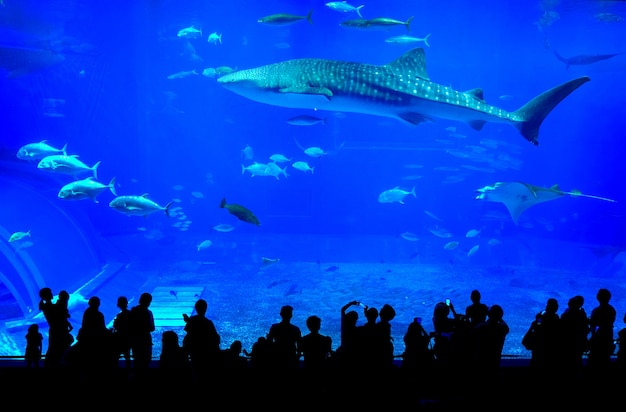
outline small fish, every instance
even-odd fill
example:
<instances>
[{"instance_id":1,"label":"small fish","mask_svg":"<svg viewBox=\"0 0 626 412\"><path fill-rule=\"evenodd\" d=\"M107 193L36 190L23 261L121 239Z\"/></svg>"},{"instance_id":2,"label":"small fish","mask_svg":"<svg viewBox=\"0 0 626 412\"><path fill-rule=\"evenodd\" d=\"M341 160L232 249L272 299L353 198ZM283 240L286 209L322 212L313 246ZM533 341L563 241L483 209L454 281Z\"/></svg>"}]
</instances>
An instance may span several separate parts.
<instances>
[{"instance_id":1,"label":"small fish","mask_svg":"<svg viewBox=\"0 0 626 412\"><path fill-rule=\"evenodd\" d=\"M283 175L286 178L290 176L287 172L287 165L283 168L280 167L277 163L271 162L266 165L269 167L270 171L270 175L274 176L277 179L279 179L279 175Z\"/></svg>"},{"instance_id":2,"label":"small fish","mask_svg":"<svg viewBox=\"0 0 626 412\"><path fill-rule=\"evenodd\" d=\"M442 219L437 216L433 213L427 210L424 210L424 213L433 219L438 221L442 221Z\"/></svg>"},{"instance_id":3,"label":"small fish","mask_svg":"<svg viewBox=\"0 0 626 412\"><path fill-rule=\"evenodd\" d=\"M97 171L101 161L96 162L91 168L78 159L78 155L49 155L40 160L37 167L38 169L50 172L68 174L74 176L87 172L93 173L93 177L97 179Z\"/></svg>"},{"instance_id":4,"label":"small fish","mask_svg":"<svg viewBox=\"0 0 626 412\"><path fill-rule=\"evenodd\" d=\"M66 155L67 143L60 149L51 146L46 143L46 139L36 143L30 143L23 146L19 149L16 155L19 159L23 160L27 160L31 161L40 160L47 156L52 155Z\"/></svg>"},{"instance_id":5,"label":"small fish","mask_svg":"<svg viewBox=\"0 0 626 412\"><path fill-rule=\"evenodd\" d=\"M402 238L408 241L418 241L419 239L416 234L415 234L411 232L404 232L399 235L402 237Z\"/></svg>"},{"instance_id":6,"label":"small fish","mask_svg":"<svg viewBox=\"0 0 626 412\"><path fill-rule=\"evenodd\" d=\"M482 229L476 230L478 229L472 229L468 231L465 236L468 238L470 238L475 237L479 235Z\"/></svg>"},{"instance_id":7,"label":"small fish","mask_svg":"<svg viewBox=\"0 0 626 412\"><path fill-rule=\"evenodd\" d=\"M292 164L292 166L296 169L304 172L308 172L310 171L312 175L314 172L314 168L316 167L311 167L307 162L301 161L297 161Z\"/></svg>"},{"instance_id":8,"label":"small fish","mask_svg":"<svg viewBox=\"0 0 626 412\"><path fill-rule=\"evenodd\" d=\"M423 42L427 47L430 47L428 40L431 35L431 32L423 38L413 37L414 36L404 35L396 36L385 39L385 42L395 44L407 44L419 42Z\"/></svg>"},{"instance_id":9,"label":"small fish","mask_svg":"<svg viewBox=\"0 0 626 412\"><path fill-rule=\"evenodd\" d=\"M171 290L170 289L169 294L173 296L177 299L177 292L175 290Z\"/></svg>"},{"instance_id":10,"label":"small fish","mask_svg":"<svg viewBox=\"0 0 626 412\"><path fill-rule=\"evenodd\" d=\"M467 256L468 257L472 256L473 255L478 251L479 247L479 245L475 245L468 251Z\"/></svg>"},{"instance_id":11,"label":"small fish","mask_svg":"<svg viewBox=\"0 0 626 412\"><path fill-rule=\"evenodd\" d=\"M258 23L267 24L265 25L281 26L290 25L297 22L301 20L307 20L311 24L313 24L311 17L313 10L312 8L307 15L303 16L281 13L269 15L258 19Z\"/></svg>"},{"instance_id":12,"label":"small fish","mask_svg":"<svg viewBox=\"0 0 626 412\"><path fill-rule=\"evenodd\" d=\"M324 270L327 272L334 272L338 270L339 268L338 266L332 265L328 267Z\"/></svg>"},{"instance_id":13,"label":"small fish","mask_svg":"<svg viewBox=\"0 0 626 412\"><path fill-rule=\"evenodd\" d=\"M335 11L347 13L349 12L353 12L357 13L360 18L363 18L359 10L364 7L364 5L354 6L350 4L345 1L333 1L324 4L329 8Z\"/></svg>"},{"instance_id":14,"label":"small fish","mask_svg":"<svg viewBox=\"0 0 626 412\"><path fill-rule=\"evenodd\" d=\"M226 198L223 198L220 203L219 207L227 209L228 212L239 219L239 220L259 226L260 222L256 216L250 210L243 206L238 204L229 204L226 202Z\"/></svg>"},{"instance_id":15,"label":"small fish","mask_svg":"<svg viewBox=\"0 0 626 412\"><path fill-rule=\"evenodd\" d=\"M310 126L318 124L325 124L326 120L325 118L319 118L314 116L306 115L299 115L301 116L296 116L288 119L287 122L288 124L298 126Z\"/></svg>"},{"instance_id":16,"label":"small fish","mask_svg":"<svg viewBox=\"0 0 626 412\"><path fill-rule=\"evenodd\" d=\"M488 245L492 246L496 246L501 245L501 241L495 238L493 238L488 241Z\"/></svg>"},{"instance_id":17,"label":"small fish","mask_svg":"<svg viewBox=\"0 0 626 412\"><path fill-rule=\"evenodd\" d=\"M207 39L208 43L211 43L217 45L218 41L221 45L222 43L222 34L217 34L219 33L215 32L209 35Z\"/></svg>"},{"instance_id":18,"label":"small fish","mask_svg":"<svg viewBox=\"0 0 626 412\"><path fill-rule=\"evenodd\" d=\"M257 176L272 176L272 171L271 167L266 164L262 163L255 162L248 166L241 165L242 171L242 176L247 170L252 177Z\"/></svg>"},{"instance_id":19,"label":"small fish","mask_svg":"<svg viewBox=\"0 0 626 412\"><path fill-rule=\"evenodd\" d=\"M216 74L221 75L231 73L236 69L234 69L228 66L219 66L215 68Z\"/></svg>"},{"instance_id":20,"label":"small fish","mask_svg":"<svg viewBox=\"0 0 626 412\"><path fill-rule=\"evenodd\" d=\"M328 154L328 153L319 147L309 147L304 150L304 153L311 157L318 158L320 158Z\"/></svg>"},{"instance_id":21,"label":"small fish","mask_svg":"<svg viewBox=\"0 0 626 412\"><path fill-rule=\"evenodd\" d=\"M207 249L212 245L212 241L210 240L205 240L203 241L197 245L197 248L198 252Z\"/></svg>"},{"instance_id":22,"label":"small fish","mask_svg":"<svg viewBox=\"0 0 626 412\"><path fill-rule=\"evenodd\" d=\"M272 258L262 257L261 259L263 267L264 266L267 266L278 262L281 260L278 258Z\"/></svg>"},{"instance_id":23,"label":"small fish","mask_svg":"<svg viewBox=\"0 0 626 412\"><path fill-rule=\"evenodd\" d=\"M243 158L245 160L252 160L254 156L254 152L250 145L246 145L241 151L241 158Z\"/></svg>"},{"instance_id":24,"label":"small fish","mask_svg":"<svg viewBox=\"0 0 626 412\"><path fill-rule=\"evenodd\" d=\"M27 237L31 237L31 231L29 230L25 232L23 232L19 231L14 233L9 237L8 242L11 243L19 241Z\"/></svg>"},{"instance_id":25,"label":"small fish","mask_svg":"<svg viewBox=\"0 0 626 412\"><path fill-rule=\"evenodd\" d=\"M396 202L397 203L404 204L404 198L408 195L413 195L413 197L416 197L415 186L410 191L406 191L399 188L399 185L391 189L386 190L379 194L378 198L378 202L383 203L392 203Z\"/></svg>"},{"instance_id":26,"label":"small fish","mask_svg":"<svg viewBox=\"0 0 626 412\"><path fill-rule=\"evenodd\" d=\"M232 231L236 228L232 225L228 224L220 224L213 226L212 229L213 230L224 233L227 233Z\"/></svg>"},{"instance_id":27,"label":"small fish","mask_svg":"<svg viewBox=\"0 0 626 412\"><path fill-rule=\"evenodd\" d=\"M85 179L72 182L63 186L58 193L58 198L66 200L74 200L91 199L93 202L98 203L97 197L103 190L108 188L114 196L118 196L115 189L115 178L114 176L108 184L104 184L97 181L92 177L89 177Z\"/></svg>"},{"instance_id":28,"label":"small fish","mask_svg":"<svg viewBox=\"0 0 626 412\"><path fill-rule=\"evenodd\" d=\"M276 163L280 163L292 161L288 158L282 154L272 154L269 159Z\"/></svg>"},{"instance_id":29,"label":"small fish","mask_svg":"<svg viewBox=\"0 0 626 412\"><path fill-rule=\"evenodd\" d=\"M193 26L191 26L179 30L177 34L178 37L183 38L197 38L202 36L202 31L201 29L197 29Z\"/></svg>"},{"instance_id":30,"label":"small fish","mask_svg":"<svg viewBox=\"0 0 626 412\"><path fill-rule=\"evenodd\" d=\"M212 78L216 76L217 73L215 68L205 68L202 72L202 74L203 76Z\"/></svg>"},{"instance_id":31,"label":"small fish","mask_svg":"<svg viewBox=\"0 0 626 412\"><path fill-rule=\"evenodd\" d=\"M430 232L434 235L441 238L449 238L453 236L450 232L444 229L436 228L434 229L429 229Z\"/></svg>"},{"instance_id":32,"label":"small fish","mask_svg":"<svg viewBox=\"0 0 626 412\"><path fill-rule=\"evenodd\" d=\"M195 192L191 192L191 195L196 198L199 199L204 198L204 194L198 191L193 191Z\"/></svg>"},{"instance_id":33,"label":"small fish","mask_svg":"<svg viewBox=\"0 0 626 412\"><path fill-rule=\"evenodd\" d=\"M200 74L197 70L193 69L195 70L185 71L181 71L167 76L167 79L180 79L188 77L194 75L198 75Z\"/></svg>"},{"instance_id":34,"label":"small fish","mask_svg":"<svg viewBox=\"0 0 626 412\"><path fill-rule=\"evenodd\" d=\"M444 245L444 249L447 250L454 250L459 244L459 242L457 241L452 241L450 242L449 242Z\"/></svg>"},{"instance_id":35,"label":"small fish","mask_svg":"<svg viewBox=\"0 0 626 412\"><path fill-rule=\"evenodd\" d=\"M148 198L148 194L147 193L140 196L131 195L127 196L118 196L112 200L109 204L110 207L119 212L131 216L145 216L158 211L163 211L169 218L169 209L172 202L170 202L164 206L162 206Z\"/></svg>"}]
</instances>

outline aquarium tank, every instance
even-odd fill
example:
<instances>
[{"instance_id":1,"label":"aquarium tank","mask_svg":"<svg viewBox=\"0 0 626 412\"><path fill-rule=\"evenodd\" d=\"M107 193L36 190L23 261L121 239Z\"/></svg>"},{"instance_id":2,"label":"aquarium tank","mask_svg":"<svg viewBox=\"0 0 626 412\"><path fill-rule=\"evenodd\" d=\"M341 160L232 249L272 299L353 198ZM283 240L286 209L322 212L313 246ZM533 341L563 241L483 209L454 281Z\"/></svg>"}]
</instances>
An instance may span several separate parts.
<instances>
[{"instance_id":1,"label":"aquarium tank","mask_svg":"<svg viewBox=\"0 0 626 412\"><path fill-rule=\"evenodd\" d=\"M618 314L613 329L622 329L626 303L626 225L625 146L626 2L549 0L524 2L446 0L438 2L387 0L328 2L322 0L220 1L142 0L127 2L0 0L0 356L23 356L26 330L33 323L40 324L46 352L48 326L39 307L39 289L70 292L69 312L76 337L88 298L98 295L108 327L117 313L117 297L126 296L133 307L142 293L151 292L155 324L153 357L159 357L162 331L173 330L184 336L183 314L192 315L195 301L205 299L224 348L239 339L247 350L278 321L281 305L294 306L293 322L306 334L306 318L314 314L322 319L321 333L330 336L335 350L340 344L340 309L350 301L364 323L363 307L392 306L397 314L391 322L395 356L401 359L407 327L418 316L430 333L434 306L448 298L457 313L464 315L472 290L480 290L483 304L502 306L510 331L504 343L504 356L530 357L520 338L549 298L557 298L561 314L572 296L581 295L588 315L597 304L596 292L607 287Z\"/></svg>"}]
</instances>

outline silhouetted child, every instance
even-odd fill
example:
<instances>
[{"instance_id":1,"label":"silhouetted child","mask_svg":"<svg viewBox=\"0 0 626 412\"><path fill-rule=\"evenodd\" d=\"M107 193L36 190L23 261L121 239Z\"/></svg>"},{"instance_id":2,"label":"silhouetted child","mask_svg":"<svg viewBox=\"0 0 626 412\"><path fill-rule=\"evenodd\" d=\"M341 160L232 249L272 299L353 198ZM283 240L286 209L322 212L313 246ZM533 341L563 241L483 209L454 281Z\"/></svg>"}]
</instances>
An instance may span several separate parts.
<instances>
[{"instance_id":1,"label":"silhouetted child","mask_svg":"<svg viewBox=\"0 0 626 412\"><path fill-rule=\"evenodd\" d=\"M159 369L176 373L185 371L188 372L190 367L188 356L181 346L180 346L178 334L172 330L167 330L162 333L162 350L159 359Z\"/></svg>"},{"instance_id":2,"label":"silhouetted child","mask_svg":"<svg viewBox=\"0 0 626 412\"><path fill-rule=\"evenodd\" d=\"M26 342L25 357L26 367L31 368L29 367L37 368L40 366L39 362L40 362L42 355L43 335L39 331L38 324L34 323L29 326L28 329L26 336L25 334Z\"/></svg>"},{"instance_id":3,"label":"silhouetted child","mask_svg":"<svg viewBox=\"0 0 626 412\"><path fill-rule=\"evenodd\" d=\"M427 375L432 370L435 359L430 345L431 337L429 333L423 327L421 318L417 317L410 323L404 336L405 351L402 356L402 362L401 367L406 370L421 372L422 376Z\"/></svg>"},{"instance_id":4,"label":"silhouetted child","mask_svg":"<svg viewBox=\"0 0 626 412\"><path fill-rule=\"evenodd\" d=\"M126 296L119 296L117 300L117 306L120 310L115 317L113 321L113 338L116 354L116 359L119 359L120 354L124 359L125 368L131 368L131 324L130 311L128 308L128 300Z\"/></svg>"},{"instance_id":5,"label":"silhouetted child","mask_svg":"<svg viewBox=\"0 0 626 412\"><path fill-rule=\"evenodd\" d=\"M224 371L229 374L236 374L249 368L249 366L247 357L242 355L243 348L241 340L236 340L231 343L229 348L223 350L221 355L222 359L221 365Z\"/></svg>"}]
</instances>

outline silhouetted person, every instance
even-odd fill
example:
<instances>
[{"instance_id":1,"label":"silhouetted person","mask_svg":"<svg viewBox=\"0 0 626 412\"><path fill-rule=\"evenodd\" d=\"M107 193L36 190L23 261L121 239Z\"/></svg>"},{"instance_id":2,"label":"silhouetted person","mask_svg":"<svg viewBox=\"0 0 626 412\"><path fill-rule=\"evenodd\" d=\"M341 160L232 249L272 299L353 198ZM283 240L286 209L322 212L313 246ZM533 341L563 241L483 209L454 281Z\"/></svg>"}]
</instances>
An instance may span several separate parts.
<instances>
[{"instance_id":1,"label":"silhouetted person","mask_svg":"<svg viewBox=\"0 0 626 412\"><path fill-rule=\"evenodd\" d=\"M237 377L237 374L246 371L249 367L248 358L242 355L243 349L242 342L239 340L234 340L228 348L221 351L221 362L222 368L226 374Z\"/></svg>"},{"instance_id":2,"label":"silhouetted person","mask_svg":"<svg viewBox=\"0 0 626 412\"><path fill-rule=\"evenodd\" d=\"M166 384L171 385L179 386L188 384L191 371L189 359L187 354L180 344L178 334L172 330L167 330L162 333L162 346L161 353L159 357L158 367L161 378Z\"/></svg>"},{"instance_id":3,"label":"silhouetted person","mask_svg":"<svg viewBox=\"0 0 626 412\"><path fill-rule=\"evenodd\" d=\"M466 307L465 315L471 327L473 327L485 321L487 318L489 307L485 304L481 302L481 293L477 290L473 290L470 295L471 303L470 305Z\"/></svg>"},{"instance_id":4,"label":"silhouetted person","mask_svg":"<svg viewBox=\"0 0 626 412\"><path fill-rule=\"evenodd\" d=\"M571 378L581 373L583 365L583 355L588 350L589 342L589 334L590 330L588 317L583 307L584 301L583 296L578 295L569 299L568 306L561 315L562 333L563 340L562 347L563 366L566 370L571 372Z\"/></svg>"},{"instance_id":5,"label":"silhouetted person","mask_svg":"<svg viewBox=\"0 0 626 412\"><path fill-rule=\"evenodd\" d=\"M391 322L395 317L396 313L392 306L388 304L384 304L379 311L379 320L376 326L376 348L378 361L380 364L380 368L386 369L393 367L394 351L393 338L391 332Z\"/></svg>"},{"instance_id":6,"label":"silhouetted person","mask_svg":"<svg viewBox=\"0 0 626 412\"><path fill-rule=\"evenodd\" d=\"M25 355L25 362L27 368L39 368L42 355L43 341L43 335L39 332L39 328L38 324L34 323L29 325L27 333L25 336L26 342Z\"/></svg>"},{"instance_id":7,"label":"silhouetted person","mask_svg":"<svg viewBox=\"0 0 626 412\"><path fill-rule=\"evenodd\" d=\"M379 314L378 310L374 307L365 306L364 309L365 323L357 327L357 342L356 346L357 350L357 367L360 369L367 369L369 370L377 368L380 366L379 344L377 322Z\"/></svg>"},{"instance_id":8,"label":"silhouetted person","mask_svg":"<svg viewBox=\"0 0 626 412\"><path fill-rule=\"evenodd\" d=\"M131 349L134 362L135 377L141 379L145 378L146 372L150 365L152 358L152 349L153 347L152 334L155 330L155 326L153 314L149 307L152 301L152 294L145 292L140 295L138 304L131 309L131 323L132 327L131 340Z\"/></svg>"},{"instance_id":9,"label":"silhouetted person","mask_svg":"<svg viewBox=\"0 0 626 412\"><path fill-rule=\"evenodd\" d=\"M189 355L191 365L195 379L203 380L214 376L219 365L221 336L218 333L212 320L208 319L206 315L208 304L205 299L198 299L194 305L195 313L191 317L184 316L186 323L184 328L186 335L183 342L184 348Z\"/></svg>"},{"instance_id":10,"label":"silhouetted person","mask_svg":"<svg viewBox=\"0 0 626 412\"><path fill-rule=\"evenodd\" d=\"M110 332L106 325L105 319L103 314L100 310L100 299L96 296L91 296L88 301L88 305L83 314L81 326L78 333L77 341L80 363L84 372L90 377L94 376L101 373L101 369L112 365L113 353L110 337Z\"/></svg>"},{"instance_id":11,"label":"silhouetted person","mask_svg":"<svg viewBox=\"0 0 626 412\"><path fill-rule=\"evenodd\" d=\"M312 315L307 318L306 323L309 333L302 336L299 348L303 358L302 368L310 372L328 368L332 351L332 339L328 336L320 334L321 324L321 320L318 316Z\"/></svg>"},{"instance_id":12,"label":"silhouetted person","mask_svg":"<svg viewBox=\"0 0 626 412\"><path fill-rule=\"evenodd\" d=\"M336 359L338 367L344 367L349 370L353 368L358 361L357 344L357 332L358 312L354 311L346 312L349 307L360 305L358 301L354 300L346 304L341 308L340 321L340 344L336 351Z\"/></svg>"},{"instance_id":13,"label":"silhouetted person","mask_svg":"<svg viewBox=\"0 0 626 412\"><path fill-rule=\"evenodd\" d=\"M598 304L591 312L589 318L589 322L591 333L589 344L588 365L596 370L603 370L609 367L611 362L611 357L615 350L613 326L616 318L616 309L610 304L611 294L608 289L602 288L597 291L596 297Z\"/></svg>"},{"instance_id":14,"label":"silhouetted person","mask_svg":"<svg viewBox=\"0 0 626 412\"><path fill-rule=\"evenodd\" d=\"M40 300L39 305L39 310L42 311L49 327L48 334L48 348L45 355L44 363L44 367L52 368L61 366L61 362L65 353L72 344L74 339L71 334L71 325L68 320L69 314L66 307L62 304L58 306L52 302L53 296L52 289L45 287L39 291Z\"/></svg>"},{"instance_id":15,"label":"silhouetted person","mask_svg":"<svg viewBox=\"0 0 626 412\"><path fill-rule=\"evenodd\" d=\"M296 371L299 367L299 347L302 335L299 327L291 323L293 315L293 307L289 305L285 305L281 307L280 313L281 321L271 325L267 336L272 352L272 366L277 369L284 372L291 372Z\"/></svg>"},{"instance_id":16,"label":"silhouetted person","mask_svg":"<svg viewBox=\"0 0 626 412\"><path fill-rule=\"evenodd\" d=\"M558 301L554 298L548 298L545 309L535 315L535 319L530 326L534 329L534 341L531 353L530 367L535 371L535 376L543 380L547 381L555 379L555 374L559 373L562 362L562 334L561 320L558 314Z\"/></svg>"},{"instance_id":17,"label":"silhouetted person","mask_svg":"<svg viewBox=\"0 0 626 412\"><path fill-rule=\"evenodd\" d=\"M131 313L128 307L128 300L126 296L119 296L117 300L117 306L119 310L113 321L113 339L116 353L115 358L119 360L121 354L124 360L124 365L127 369L131 367L131 334L132 330L131 317Z\"/></svg>"},{"instance_id":18,"label":"silhouetted person","mask_svg":"<svg viewBox=\"0 0 626 412\"><path fill-rule=\"evenodd\" d=\"M488 310L488 315L486 320L476 325L473 332L473 375L477 374L488 380L487 383L494 384L498 377L502 352L506 337L510 331L509 327L503 318L504 313L502 307L498 305L492 305Z\"/></svg>"},{"instance_id":19,"label":"silhouetted person","mask_svg":"<svg viewBox=\"0 0 626 412\"><path fill-rule=\"evenodd\" d=\"M416 372L416 377L422 376L423 380L432 378L429 375L434 365L434 356L430 346L431 336L423 327L421 318L415 318L408 326L403 338L405 349L402 358L401 368L408 371Z\"/></svg>"},{"instance_id":20,"label":"silhouetted person","mask_svg":"<svg viewBox=\"0 0 626 412\"><path fill-rule=\"evenodd\" d=\"M622 374L626 371L626 327L624 327L619 330L617 334L618 336L617 341L616 364ZM626 313L623 318L623 322L626 323Z\"/></svg>"},{"instance_id":21,"label":"silhouetted person","mask_svg":"<svg viewBox=\"0 0 626 412\"><path fill-rule=\"evenodd\" d=\"M465 353L468 349L466 343L466 335L464 315L457 314L452 303L447 304L443 302L438 302L435 306L432 319L434 330L434 351L438 373L443 373L444 377L450 373L452 368L459 369L463 369L468 359L464 357ZM452 312L453 318L449 317Z\"/></svg>"},{"instance_id":22,"label":"silhouetted person","mask_svg":"<svg viewBox=\"0 0 626 412\"><path fill-rule=\"evenodd\" d=\"M270 370L272 363L272 356L270 344L265 336L260 336L252 346L251 350L249 353L245 350L242 352L250 358L250 367L253 372L263 374Z\"/></svg>"}]
</instances>

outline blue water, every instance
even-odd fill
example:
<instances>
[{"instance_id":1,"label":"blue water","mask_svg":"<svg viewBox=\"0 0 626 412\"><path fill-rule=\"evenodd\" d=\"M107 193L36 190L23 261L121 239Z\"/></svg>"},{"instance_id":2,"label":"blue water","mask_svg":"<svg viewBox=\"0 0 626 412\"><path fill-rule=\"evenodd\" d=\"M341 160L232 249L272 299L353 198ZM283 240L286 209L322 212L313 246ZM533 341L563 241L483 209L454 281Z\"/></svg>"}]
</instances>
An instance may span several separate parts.
<instances>
[{"instance_id":1,"label":"blue water","mask_svg":"<svg viewBox=\"0 0 626 412\"><path fill-rule=\"evenodd\" d=\"M402 264L414 271L431 264L458 273L487 267L495 278L506 264L540 274L559 272L559 282L518 279L513 284L534 293L534 304L521 317L519 331L545 301L544 296L559 294L563 309L570 294L584 294L590 312L598 286L611 287L618 314L626 310L622 288L626 225L624 202L624 87L626 54L589 64L566 67L553 53L568 57L626 52L626 6L623 2L575 1L525 3L448 1L441 2L367 1L360 10L364 18L389 17L403 21L414 15L409 31L402 25L385 30L362 30L339 25L357 14L333 11L321 1L150 1L101 3L4 0L0 9L0 120L3 128L0 143L0 228L3 238L0 268L6 321L34 321L39 287L79 291L101 272L112 279L88 290L111 298L103 307L110 321L118 293L134 297L167 279L167 287L203 283L189 273L223 275L237 265L246 267L236 283L211 298L245 310L247 296L230 293L235 288L258 287L254 302L264 302L263 320L251 331L232 323L228 313L210 312L229 339L242 335L247 347L275 320L282 302L267 291L283 284L283 301L317 299L331 293L315 283L330 265ZM430 81L461 91L482 88L487 103L511 112L553 86L585 75L592 79L559 103L541 125L538 147L530 144L510 124L488 123L479 131L460 121L437 119L413 127L395 119L364 114L282 108L253 101L225 89L202 70L224 66L240 70L297 58L317 58L385 65L415 47L424 47ZM94 201L58 199L58 190L73 178L45 171L15 156L21 146L43 140L57 148L64 147L90 167L99 162L97 177L105 185L114 178L117 195L143 195L170 209L170 217L159 211L146 217L126 216L107 206L114 196L107 188ZM500 182L515 181L603 197L617 202L565 195L527 208L515 224L502 203L476 200L477 189ZM288 177L252 176L241 167L268 160L275 153L310 163L315 173L306 173L285 164ZM262 256L286 263L311 262L313 273L289 274L293 266L273 277L262 271ZM466 301L476 284L464 283L435 285L428 293L434 303L453 291ZM261 222L259 227L240 221L218 206L223 198L251 209ZM319 310L333 335L339 308L353 297L342 291ZM267 26L256 21L275 12L304 16L313 8L311 25L305 19L288 26ZM23 329L6 327L2 333L5 354L20 354ZM379 193L397 186L410 193L403 204L378 203ZM403 33L427 39L429 44L390 44L383 40ZM315 115L325 122L308 126L292 126L286 120L299 115ZM31 230L31 236L19 250L7 240L13 232ZM201 38L185 39L176 36L180 29L191 26L203 29ZM113 265L134 265L151 274L132 278ZM311 159L302 148L319 146L329 154ZM210 231L219 222L236 226L232 233ZM401 336L410 312L398 316L397 334ZM433 229L444 229L454 235L447 240L432 234ZM194 69L198 73L174 80L167 76ZM206 37L214 32L222 35L222 43L210 44ZM358 291L374 300L378 285ZM506 307L495 291L484 300ZM198 252L197 245L208 238L213 244L205 251ZM443 248L448 241L460 242L454 251ZM481 230L476 238L464 237L470 229ZM481 249L468 257L469 248L479 243ZM251 159L243 155L247 145L254 151ZM304 331L305 309L297 320ZM418 240L401 238L402 233L412 233ZM292 280L307 275L311 284ZM402 288L421 287L418 279ZM561 290L564 277L573 289ZM380 296L380 306L395 296ZM420 315L429 318L429 306ZM504 247L496 250L490 239ZM520 345L511 341L510 352Z\"/></svg>"}]
</instances>

